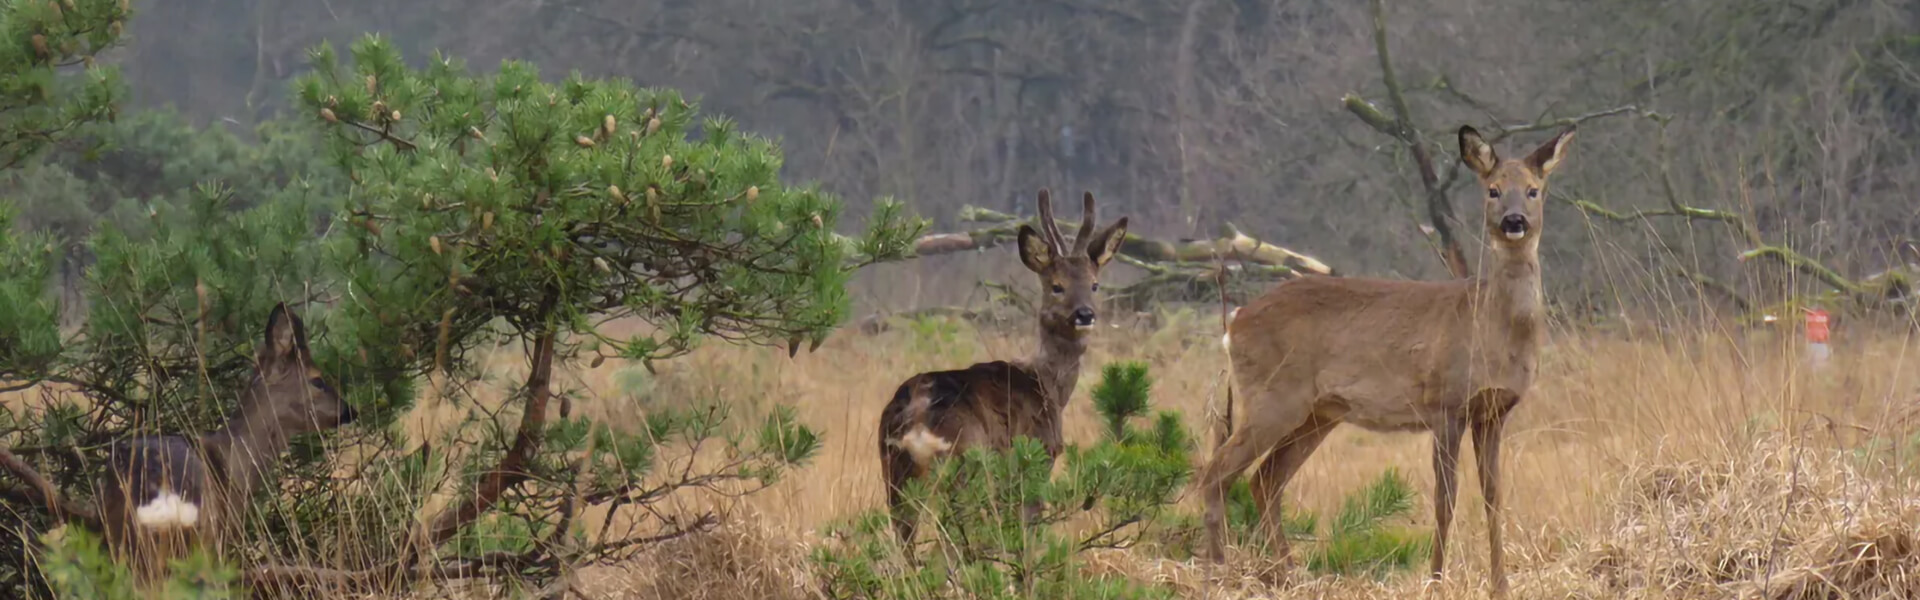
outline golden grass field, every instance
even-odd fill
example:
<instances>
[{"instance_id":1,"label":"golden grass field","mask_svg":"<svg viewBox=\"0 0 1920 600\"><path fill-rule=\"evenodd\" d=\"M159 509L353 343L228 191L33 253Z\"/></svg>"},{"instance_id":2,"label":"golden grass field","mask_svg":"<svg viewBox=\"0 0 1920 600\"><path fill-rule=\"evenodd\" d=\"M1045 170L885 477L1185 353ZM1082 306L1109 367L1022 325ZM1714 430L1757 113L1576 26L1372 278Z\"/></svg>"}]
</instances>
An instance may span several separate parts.
<instances>
[{"instance_id":1,"label":"golden grass field","mask_svg":"<svg viewBox=\"0 0 1920 600\"><path fill-rule=\"evenodd\" d=\"M1508 562L1517 598L1920 598L1920 470L1913 462L1920 447L1920 385L1912 367L1914 347L1902 332L1838 331L1833 362L1817 372L1805 366L1794 331L1696 332L1554 330L1537 388L1514 414L1505 454ZM721 531L664 545L633 564L595 571L584 578L589 588L612 598L817 598L804 561L808 547L823 542L818 530L835 519L883 505L874 431L879 412L899 381L916 372L1023 355L1033 343L1024 329L990 334L961 324L946 346L901 328L871 337L844 329L816 352L789 359L783 350L715 345L675 362L658 377L657 389L693 397L729 400L752 411L777 403L796 405L804 422L827 433L824 449L809 466L732 510ZM1300 570L1286 589L1268 588L1256 575L1266 564L1241 553L1208 584L1204 564L1110 551L1092 558L1093 568L1172 586L1188 597L1305 598L1485 597L1485 521L1473 475L1463 475L1447 582L1428 587L1417 572L1378 582L1309 578ZM1153 367L1155 405L1184 411L1195 428L1204 428L1204 409L1221 394L1223 352L1218 343L1218 316L1201 313L1149 331L1117 327L1100 332L1069 410L1067 439L1086 443L1098 436L1087 391L1109 359L1144 359ZM1413 525L1430 528L1432 477L1427 434L1377 434L1349 426L1335 432L1296 477L1285 501L1330 513L1342 497L1391 466L1407 474L1422 495ZM618 398L620 364L571 371L571 381L605 399ZM613 414L640 409L612 400L588 409Z\"/></svg>"},{"instance_id":2,"label":"golden grass field","mask_svg":"<svg viewBox=\"0 0 1920 600\"><path fill-rule=\"evenodd\" d=\"M1913 366L1915 345L1904 328L1837 329L1833 361L1820 371L1807 368L1794 330L1554 329L1543 355L1538 386L1513 415L1505 453L1507 554L1515 598L1920 598L1920 381ZM953 321L933 330L898 327L872 336L844 327L816 351L789 358L784 349L711 344L661 366L645 402L624 393L639 366L614 362L569 365L557 383L587 399L573 409L596 417L631 418L649 409L647 402L720 401L735 407L737 417L756 418L778 403L796 407L803 422L825 434L825 447L810 464L757 495L733 502L689 495L673 504L683 510L722 509L724 524L710 533L661 544L631 562L582 572L578 587L595 597L721 599L820 598L806 554L827 539L819 532L834 520L883 505L874 424L898 382L916 372L1026 355L1034 342L1024 323L1000 332ZM1092 570L1164 584L1191 598L1485 598L1486 530L1473 473L1463 474L1447 581L1427 586L1419 569L1379 581L1310 576L1297 568L1284 588L1267 585L1268 560L1238 551L1225 569L1126 551L1101 551L1088 560ZM1105 361L1144 360L1153 368L1155 407L1183 411L1209 451L1205 413L1222 395L1224 357L1216 311L1163 313L1154 325L1115 324L1098 332L1066 419L1068 442L1090 442L1098 436L1088 391ZM1348 426L1336 431L1294 479L1285 501L1328 515L1342 498L1391 466L1400 469L1422 495L1409 525L1430 530L1432 477L1428 434L1378 434ZM458 420L453 405L424 400L404 426L425 435ZM512 382L525 372L518 352L502 348L488 377ZM459 585L425 591L428 597L486 597L475 587ZM1191 492L1182 503L1199 507Z\"/></svg>"}]
</instances>

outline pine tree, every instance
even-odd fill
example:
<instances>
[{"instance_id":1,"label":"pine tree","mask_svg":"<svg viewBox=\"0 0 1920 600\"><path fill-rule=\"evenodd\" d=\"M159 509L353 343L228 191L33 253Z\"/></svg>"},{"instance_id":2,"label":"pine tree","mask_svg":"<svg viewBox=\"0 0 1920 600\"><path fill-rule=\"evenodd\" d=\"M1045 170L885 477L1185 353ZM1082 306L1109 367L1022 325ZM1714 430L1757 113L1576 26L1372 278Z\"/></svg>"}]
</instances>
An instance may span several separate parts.
<instances>
[{"instance_id":1,"label":"pine tree","mask_svg":"<svg viewBox=\"0 0 1920 600\"><path fill-rule=\"evenodd\" d=\"M699 118L697 106L672 89L642 89L624 80L594 80L575 73L557 84L544 82L531 64L508 61L493 76L473 76L459 61L437 56L422 70L407 67L389 41L371 35L352 46L352 66L343 66L329 46L314 51L315 72L295 84L304 110L326 127L335 158L357 187L342 219L348 226L329 249L341 284L355 296L328 320L330 345L367 350L365 354L336 353L337 369L370 383L417 375L472 373L473 349L502 339L527 347L528 372L519 395L519 425L483 443L498 462L476 471L460 502L428 521L428 538L442 543L508 498L506 492L537 474L570 480L557 455L590 441L619 444L605 428L573 421L547 422L548 406L556 402L554 364L580 358L654 361L684 354L706 339L785 345L817 344L848 315L845 280L863 261L891 258L918 230L893 203L882 202L865 236L855 242L834 234L841 203L815 187L782 185L779 148L769 140L740 132L728 118ZM774 462L805 459L814 436L778 413L760 437ZM379 398L362 398L361 407L392 415L412 400L409 390L392 389ZM639 334L619 339L599 333L599 323L629 317L651 325ZM638 464L584 483L618 498ZM692 415L655 428L697 434L712 431L706 416Z\"/></svg>"},{"instance_id":2,"label":"pine tree","mask_svg":"<svg viewBox=\"0 0 1920 600\"><path fill-rule=\"evenodd\" d=\"M388 41L371 36L353 45L349 62L324 45L314 52L315 71L295 84L303 126L313 129L318 149L346 186L257 187L238 171L213 173L177 202L153 204L144 224L104 222L88 240L87 319L80 331L62 336L45 290L49 235L11 236L0 250L24 275L0 278L1 317L17 327L0 327L0 387L62 386L58 402L33 414L0 411L0 447L74 449L20 457L82 504L105 442L138 430L190 434L208 429L230 412L267 310L285 300L303 315L316 358L362 417L340 436L297 438L272 492L258 495L243 551L271 563L327 560L324 569L247 564L240 579L253 587L324 582L364 588L405 581L422 558L461 567L436 572L544 581L584 561L618 560L653 539L694 533L716 523L711 513L661 520L637 517L628 537L590 529L574 516L595 508L633 512L689 486L751 494L816 452L820 438L779 407L749 428L733 422L725 405L653 412L637 423L601 423L570 411L576 391L554 376L562 364L620 358L649 363L682 355L709 339L782 346L790 352L821 340L847 317L846 279L861 265L898 256L922 225L889 200L878 203L862 236L837 235L841 202L816 187L781 183L779 147L720 118L704 118L679 92L578 76L546 82L531 65L511 61L482 76L443 56L411 69ZM477 407L476 389L495 381L481 348L523 349L524 373L501 410L475 411L455 432L412 451L396 420L425 392ZM323 443L343 436L369 442L351 480L337 478ZM457 480L456 500L437 512L423 511L424 499L444 476ZM1 538L32 541L53 524L42 513ZM685 463L672 448L724 448L715 462ZM644 322L638 335L610 337L598 326L614 319ZM5 548L9 564L32 565L24 546Z\"/></svg>"},{"instance_id":3,"label":"pine tree","mask_svg":"<svg viewBox=\"0 0 1920 600\"><path fill-rule=\"evenodd\" d=\"M0 3L0 170L11 170L83 124L113 118L114 102L121 91L116 70L95 64L94 56L118 43L129 11L123 0L55 0ZM13 376L8 367L27 373L39 372L58 350L52 303L41 291L53 265L58 240L43 232L16 232L17 207L0 200L0 388ZM76 64L85 66L78 78L61 74Z\"/></svg>"},{"instance_id":4,"label":"pine tree","mask_svg":"<svg viewBox=\"0 0 1920 600\"><path fill-rule=\"evenodd\" d=\"M112 118L121 86L115 69L96 65L93 57L118 43L130 12L125 0L25 0L0 3L0 168L14 168L81 124ZM78 77L62 76L61 72L80 65L85 71Z\"/></svg>"}]
</instances>

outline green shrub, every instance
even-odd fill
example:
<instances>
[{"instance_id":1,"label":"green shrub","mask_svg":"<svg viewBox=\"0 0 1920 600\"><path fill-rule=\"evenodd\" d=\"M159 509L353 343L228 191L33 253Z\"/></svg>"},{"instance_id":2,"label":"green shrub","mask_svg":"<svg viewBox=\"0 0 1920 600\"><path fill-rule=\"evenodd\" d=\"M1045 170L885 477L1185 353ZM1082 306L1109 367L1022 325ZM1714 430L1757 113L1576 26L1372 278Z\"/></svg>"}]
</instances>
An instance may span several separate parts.
<instances>
[{"instance_id":1,"label":"green shrub","mask_svg":"<svg viewBox=\"0 0 1920 600\"><path fill-rule=\"evenodd\" d=\"M1417 496L1397 469L1388 469L1367 486L1346 496L1340 509L1321 531L1322 517L1310 511L1288 510L1283 520L1285 534L1297 544L1301 541L1311 542L1306 555L1306 567L1316 575L1367 575L1377 577L1413 567L1429 553L1431 545L1431 533L1394 525L1394 521L1409 516ZM1229 490L1227 497L1227 520L1229 535L1235 544L1251 546L1265 552L1266 537L1257 524L1259 515L1247 478L1240 478Z\"/></svg>"},{"instance_id":2,"label":"green shrub","mask_svg":"<svg viewBox=\"0 0 1920 600\"><path fill-rule=\"evenodd\" d=\"M1366 574L1377 576L1411 567L1430 550L1430 535L1389 527L1389 521L1409 515L1416 495L1396 469L1389 468L1365 488L1346 497L1339 512L1331 522L1324 541L1308 556L1307 569L1317 574Z\"/></svg>"},{"instance_id":3,"label":"green shrub","mask_svg":"<svg viewBox=\"0 0 1920 600\"><path fill-rule=\"evenodd\" d=\"M141 589L127 568L113 561L96 536L81 528L71 527L41 537L46 550L40 567L56 597L64 599L89 600L129 600L154 597L151 589ZM237 570L216 560L204 550L197 550L186 556L172 561L169 579L148 586L158 585L159 597L166 600L220 600L244 596L236 591Z\"/></svg>"}]
</instances>

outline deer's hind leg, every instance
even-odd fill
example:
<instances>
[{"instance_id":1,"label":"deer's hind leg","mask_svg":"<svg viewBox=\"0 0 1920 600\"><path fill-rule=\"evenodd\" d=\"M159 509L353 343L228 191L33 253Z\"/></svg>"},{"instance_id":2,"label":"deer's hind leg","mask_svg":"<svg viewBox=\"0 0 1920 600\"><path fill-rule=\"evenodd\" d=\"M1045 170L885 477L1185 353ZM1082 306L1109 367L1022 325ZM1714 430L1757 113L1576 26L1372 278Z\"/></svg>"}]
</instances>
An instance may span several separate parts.
<instances>
[{"instance_id":1,"label":"deer's hind leg","mask_svg":"<svg viewBox=\"0 0 1920 600\"><path fill-rule=\"evenodd\" d=\"M1282 496L1287 485L1300 468L1339 422L1316 415L1309 418L1285 438L1253 474L1250 483L1260 522L1267 536L1269 546L1280 561L1285 562L1290 558L1290 543L1286 537L1284 513L1282 509Z\"/></svg>"},{"instance_id":2,"label":"deer's hind leg","mask_svg":"<svg viewBox=\"0 0 1920 600\"><path fill-rule=\"evenodd\" d=\"M1291 389L1286 390L1265 390L1250 396L1245 404L1247 418L1238 425L1230 437L1213 454L1196 479L1206 505L1205 522L1210 558L1216 562L1225 562L1225 496L1232 481L1269 450L1274 448L1291 433L1300 428L1310 417L1314 398L1310 389Z\"/></svg>"}]
</instances>

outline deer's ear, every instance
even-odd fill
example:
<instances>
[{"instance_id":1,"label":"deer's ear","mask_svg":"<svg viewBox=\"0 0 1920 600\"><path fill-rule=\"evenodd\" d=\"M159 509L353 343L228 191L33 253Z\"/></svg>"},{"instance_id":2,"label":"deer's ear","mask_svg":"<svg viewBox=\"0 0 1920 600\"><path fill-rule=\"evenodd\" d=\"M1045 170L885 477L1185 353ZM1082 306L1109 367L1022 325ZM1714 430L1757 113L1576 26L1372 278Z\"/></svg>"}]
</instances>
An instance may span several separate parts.
<instances>
[{"instance_id":1,"label":"deer's ear","mask_svg":"<svg viewBox=\"0 0 1920 600\"><path fill-rule=\"evenodd\" d=\"M1088 246L1088 257L1099 267L1104 267L1117 253L1125 238L1128 218L1122 217L1098 234Z\"/></svg>"},{"instance_id":2,"label":"deer's ear","mask_svg":"<svg viewBox=\"0 0 1920 600\"><path fill-rule=\"evenodd\" d=\"M1031 270L1037 273L1044 273L1050 266L1053 260L1052 249L1043 239L1040 233L1028 225L1020 225L1017 236L1017 245L1022 262Z\"/></svg>"},{"instance_id":3,"label":"deer's ear","mask_svg":"<svg viewBox=\"0 0 1920 600\"><path fill-rule=\"evenodd\" d=\"M1530 154L1525 161L1527 165L1533 169L1543 178L1550 174L1557 165L1561 163L1574 136L1575 132L1574 128L1568 128L1545 143Z\"/></svg>"},{"instance_id":4,"label":"deer's ear","mask_svg":"<svg viewBox=\"0 0 1920 600\"><path fill-rule=\"evenodd\" d=\"M268 318L264 342L259 352L259 361L265 362L289 359L307 350L303 323L282 302L274 308Z\"/></svg>"},{"instance_id":5,"label":"deer's ear","mask_svg":"<svg viewBox=\"0 0 1920 600\"><path fill-rule=\"evenodd\" d=\"M1499 158L1494 150L1473 127L1463 125L1458 132L1460 160L1482 178L1490 177L1499 163Z\"/></svg>"}]
</instances>

